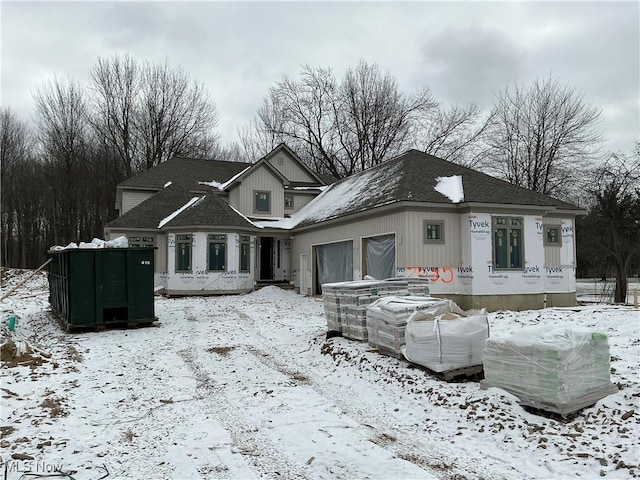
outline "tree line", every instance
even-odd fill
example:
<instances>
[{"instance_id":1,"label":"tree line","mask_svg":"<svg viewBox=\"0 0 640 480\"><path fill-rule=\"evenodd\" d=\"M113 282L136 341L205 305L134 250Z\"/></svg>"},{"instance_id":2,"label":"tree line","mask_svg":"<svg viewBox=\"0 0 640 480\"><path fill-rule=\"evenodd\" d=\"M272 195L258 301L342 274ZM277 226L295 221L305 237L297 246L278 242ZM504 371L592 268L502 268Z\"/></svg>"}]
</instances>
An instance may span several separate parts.
<instances>
[{"instance_id":1,"label":"tree line","mask_svg":"<svg viewBox=\"0 0 640 480\"><path fill-rule=\"evenodd\" d=\"M492 174L520 186L588 207L590 214L607 203L597 195L614 195L620 205L628 194L637 205L637 178L630 174L640 154L613 154L599 151L603 136L599 126L601 111L570 86L550 76L526 85L509 85L495 95L493 108L484 113L476 104L446 106L439 102L427 86L409 94L402 91L394 76L363 60L338 78L330 68L304 66L296 77L284 75L268 90L254 118L238 130L238 141L223 145L216 131L219 118L215 103L202 84L181 69L162 63L139 62L127 55L99 59L89 72L89 81L85 86L72 79L55 78L40 85L34 94L33 125L21 121L9 107L0 109L0 142L2 202L1 265L31 268L40 264L49 246L102 236L104 224L116 217L115 192L117 183L175 156L254 162L282 141L290 145L313 170L339 179L375 165L412 148ZM637 268L637 250L631 257L629 269ZM590 266L600 274L603 267Z\"/></svg>"}]
</instances>

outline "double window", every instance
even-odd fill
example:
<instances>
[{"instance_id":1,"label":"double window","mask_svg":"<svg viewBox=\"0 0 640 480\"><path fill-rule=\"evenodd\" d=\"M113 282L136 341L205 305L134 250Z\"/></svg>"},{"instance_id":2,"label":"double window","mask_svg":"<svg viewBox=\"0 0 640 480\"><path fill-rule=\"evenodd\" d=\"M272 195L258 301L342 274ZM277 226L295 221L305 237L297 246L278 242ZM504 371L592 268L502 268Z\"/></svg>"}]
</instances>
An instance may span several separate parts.
<instances>
[{"instance_id":1,"label":"double window","mask_svg":"<svg viewBox=\"0 0 640 480\"><path fill-rule=\"evenodd\" d=\"M226 235L212 235L208 235L208 271L226 271L227 245Z\"/></svg>"},{"instance_id":2,"label":"double window","mask_svg":"<svg viewBox=\"0 0 640 480\"><path fill-rule=\"evenodd\" d=\"M129 247L135 248L138 247L155 247L155 242L154 237L149 237L129 236L128 238L129 244L128 242Z\"/></svg>"},{"instance_id":3,"label":"double window","mask_svg":"<svg viewBox=\"0 0 640 480\"><path fill-rule=\"evenodd\" d=\"M522 217L493 217L493 265L494 269L522 269L524 265L524 250L523 227L523 221Z\"/></svg>"},{"instance_id":4,"label":"double window","mask_svg":"<svg viewBox=\"0 0 640 480\"><path fill-rule=\"evenodd\" d=\"M180 234L176 236L176 272L191 272L192 266L192 235L188 234Z\"/></svg>"},{"instance_id":5,"label":"double window","mask_svg":"<svg viewBox=\"0 0 640 480\"><path fill-rule=\"evenodd\" d=\"M271 213L270 202L270 192L266 191L254 191L254 213Z\"/></svg>"}]
</instances>

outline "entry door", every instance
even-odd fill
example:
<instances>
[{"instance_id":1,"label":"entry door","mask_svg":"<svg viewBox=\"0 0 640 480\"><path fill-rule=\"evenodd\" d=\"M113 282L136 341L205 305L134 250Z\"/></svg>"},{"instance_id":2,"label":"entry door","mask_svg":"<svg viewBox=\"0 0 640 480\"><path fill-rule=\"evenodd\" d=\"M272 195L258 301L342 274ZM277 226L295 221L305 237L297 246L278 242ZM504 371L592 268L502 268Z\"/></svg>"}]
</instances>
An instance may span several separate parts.
<instances>
[{"instance_id":1,"label":"entry door","mask_svg":"<svg viewBox=\"0 0 640 480\"><path fill-rule=\"evenodd\" d=\"M260 237L260 280L274 280L274 241L273 237Z\"/></svg>"}]
</instances>

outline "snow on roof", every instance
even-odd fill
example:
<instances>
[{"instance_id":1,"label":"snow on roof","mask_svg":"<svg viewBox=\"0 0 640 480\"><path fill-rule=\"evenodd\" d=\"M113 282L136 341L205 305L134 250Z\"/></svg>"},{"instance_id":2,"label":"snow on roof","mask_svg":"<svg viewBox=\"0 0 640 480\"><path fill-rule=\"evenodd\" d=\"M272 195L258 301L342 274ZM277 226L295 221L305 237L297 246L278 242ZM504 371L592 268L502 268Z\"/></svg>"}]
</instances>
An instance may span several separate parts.
<instances>
[{"instance_id":1,"label":"snow on roof","mask_svg":"<svg viewBox=\"0 0 640 480\"><path fill-rule=\"evenodd\" d=\"M210 181L199 181L198 184L210 186L219 190L224 190L239 177L252 167L254 165L250 165L234 176L227 181L222 183L218 182L214 180Z\"/></svg>"},{"instance_id":2,"label":"snow on roof","mask_svg":"<svg viewBox=\"0 0 640 480\"><path fill-rule=\"evenodd\" d=\"M365 171L330 186L311 202L306 205L299 211L292 215L292 219L297 220L296 224L303 222L318 222L330 219L344 213L352 213L369 208L370 199L374 197L381 200L387 194L393 194L400 173L400 163L396 162L384 168L377 168Z\"/></svg>"},{"instance_id":3,"label":"snow on roof","mask_svg":"<svg viewBox=\"0 0 640 480\"><path fill-rule=\"evenodd\" d=\"M257 223L262 227L285 229L292 229L303 222L308 223L320 222L348 213L352 213L365 210L374 206L386 205L395 201L393 194L398 180L402 173L398 161L383 168L376 168L368 170L342 180L323 189L322 193L288 218L281 219L274 221L262 221ZM375 205L370 204L375 197Z\"/></svg>"},{"instance_id":4,"label":"snow on roof","mask_svg":"<svg viewBox=\"0 0 640 480\"><path fill-rule=\"evenodd\" d=\"M319 190L323 191L325 190L330 186L326 185L321 185L323 186L303 186L291 187L291 190L297 190L301 191L310 190Z\"/></svg>"},{"instance_id":5,"label":"snow on roof","mask_svg":"<svg viewBox=\"0 0 640 480\"><path fill-rule=\"evenodd\" d=\"M259 223L261 222L255 222L251 220L243 214L230 204L229 205L229 206L233 211L246 220L246 221L255 226L258 228L265 228Z\"/></svg>"},{"instance_id":6,"label":"snow on roof","mask_svg":"<svg viewBox=\"0 0 640 480\"><path fill-rule=\"evenodd\" d=\"M191 199L183 206L169 215L159 222L157 228L161 228L167 223L179 215L184 211L190 207L193 206L206 197L207 196L195 197Z\"/></svg>"},{"instance_id":7,"label":"snow on roof","mask_svg":"<svg viewBox=\"0 0 640 480\"><path fill-rule=\"evenodd\" d=\"M200 185L206 185L214 188L218 190L223 190L224 188L224 183L220 183L216 181L208 181L210 182L198 181L200 182L196 182Z\"/></svg>"},{"instance_id":8,"label":"snow on roof","mask_svg":"<svg viewBox=\"0 0 640 480\"><path fill-rule=\"evenodd\" d=\"M453 176L436 178L437 183L433 189L446 196L454 203L459 203L464 201L464 194L462 181L462 177L458 174Z\"/></svg>"}]
</instances>

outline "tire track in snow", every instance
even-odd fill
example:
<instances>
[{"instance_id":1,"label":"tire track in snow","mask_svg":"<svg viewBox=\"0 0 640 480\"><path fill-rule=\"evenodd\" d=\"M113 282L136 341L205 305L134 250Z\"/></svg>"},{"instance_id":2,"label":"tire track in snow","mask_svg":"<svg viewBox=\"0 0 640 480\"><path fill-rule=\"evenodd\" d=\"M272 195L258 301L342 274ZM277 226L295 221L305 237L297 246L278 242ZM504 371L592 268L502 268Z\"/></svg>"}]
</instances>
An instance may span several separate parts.
<instances>
[{"instance_id":1,"label":"tire track in snow","mask_svg":"<svg viewBox=\"0 0 640 480\"><path fill-rule=\"evenodd\" d=\"M339 409L363 427L363 431L370 432L368 440L389 451L397 457L412 463L439 478L458 480L481 478L485 480L506 480L506 476L487 471L478 471L478 466L473 460L458 456L454 458L436 442L422 442L416 443L406 440L411 437L411 431L401 436L391 436L386 432L393 431L401 431L397 425L388 424L380 417L375 419L378 426L371 425L372 421L371 417L354 405L354 399L349 391L337 389L333 385L325 386L314 380L312 376L307 374L305 369L296 364L295 359L278 352L280 358L287 358L293 365L286 365L275 358L273 354L260 347L245 345L246 350L251 353L265 366L287 376L297 383L303 382L323 397L335 404ZM237 325L240 330L249 329L254 330L254 319L234 305L233 308L242 321ZM429 457L420 453L424 451L430 452ZM512 473L521 475L524 473L515 471Z\"/></svg>"},{"instance_id":2,"label":"tire track in snow","mask_svg":"<svg viewBox=\"0 0 640 480\"><path fill-rule=\"evenodd\" d=\"M242 415L242 410L231 404L223 391L222 387L209 377L195 357L192 349L177 352L192 371L198 383L197 389L204 390L203 396L212 407L215 417L229 433L235 446L235 452L243 455L249 465L255 468L261 476L270 478L305 479L310 478L301 465L292 465L285 457L266 437L245 421Z\"/></svg>"}]
</instances>

